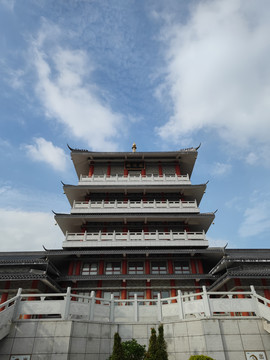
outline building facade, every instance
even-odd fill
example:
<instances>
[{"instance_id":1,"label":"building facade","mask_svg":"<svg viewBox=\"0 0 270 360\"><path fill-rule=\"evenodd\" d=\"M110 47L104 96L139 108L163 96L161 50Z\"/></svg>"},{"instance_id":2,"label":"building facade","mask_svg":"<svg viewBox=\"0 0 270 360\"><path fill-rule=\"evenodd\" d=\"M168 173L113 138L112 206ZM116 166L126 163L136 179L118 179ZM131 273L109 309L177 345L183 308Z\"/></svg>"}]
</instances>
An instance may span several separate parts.
<instances>
[{"instance_id":1,"label":"building facade","mask_svg":"<svg viewBox=\"0 0 270 360\"><path fill-rule=\"evenodd\" d=\"M269 266L270 256L270 249L230 249L218 247L208 247L207 232L215 217L213 212L201 213L199 206L206 189L206 184L192 184L190 180L198 153L198 147L169 152L137 152L135 143L132 152L111 153L90 151L70 148L71 156L78 178L78 185L63 184L64 192L72 209L69 214L55 213L55 219L63 233L62 249L30 252L12 252L0 253L0 279L1 305L17 294L18 288L22 288L22 294L30 294L26 299L33 302L39 294L59 294L59 298L70 288L72 302L80 302L82 306L89 303L94 290L96 304L109 304L112 298L121 306L133 304L134 298L139 305L154 305L156 300L167 299L167 303L176 304L179 291L186 301L203 298L202 292L237 292L236 298L245 298L245 292L250 291L250 285L254 286L258 295L270 300ZM25 320L51 318L41 313L37 316L26 314L20 316ZM253 311L237 312L231 316L252 316ZM114 320L111 314L109 320Z\"/></svg>"}]
</instances>

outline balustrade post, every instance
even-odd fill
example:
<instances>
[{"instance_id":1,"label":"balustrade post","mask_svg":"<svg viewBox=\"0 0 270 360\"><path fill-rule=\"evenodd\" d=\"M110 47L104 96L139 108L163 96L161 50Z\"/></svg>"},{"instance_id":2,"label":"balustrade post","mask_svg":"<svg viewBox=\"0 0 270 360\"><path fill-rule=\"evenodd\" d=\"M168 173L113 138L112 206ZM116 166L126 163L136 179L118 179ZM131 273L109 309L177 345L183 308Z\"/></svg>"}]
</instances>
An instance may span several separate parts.
<instances>
[{"instance_id":1,"label":"balustrade post","mask_svg":"<svg viewBox=\"0 0 270 360\"><path fill-rule=\"evenodd\" d=\"M127 241L130 241L130 231L128 229L127 234Z\"/></svg>"},{"instance_id":2,"label":"balustrade post","mask_svg":"<svg viewBox=\"0 0 270 360\"><path fill-rule=\"evenodd\" d=\"M260 313L259 309L257 296L256 296L257 294L253 285L250 286L251 292L252 300L254 307L255 311L254 311L256 314L256 316L261 316Z\"/></svg>"},{"instance_id":3,"label":"balustrade post","mask_svg":"<svg viewBox=\"0 0 270 360\"><path fill-rule=\"evenodd\" d=\"M112 322L114 321L114 305L115 307L114 298L114 294L111 294L110 305L110 310L109 321Z\"/></svg>"},{"instance_id":4,"label":"balustrade post","mask_svg":"<svg viewBox=\"0 0 270 360\"><path fill-rule=\"evenodd\" d=\"M153 202L154 208L158 207L157 206L156 200L155 198Z\"/></svg>"},{"instance_id":5,"label":"balustrade post","mask_svg":"<svg viewBox=\"0 0 270 360\"><path fill-rule=\"evenodd\" d=\"M113 230L113 234L112 241L116 241L116 234L115 230Z\"/></svg>"},{"instance_id":6,"label":"balustrade post","mask_svg":"<svg viewBox=\"0 0 270 360\"><path fill-rule=\"evenodd\" d=\"M143 200L141 199L140 203L140 207L143 208Z\"/></svg>"},{"instance_id":7,"label":"balustrade post","mask_svg":"<svg viewBox=\"0 0 270 360\"><path fill-rule=\"evenodd\" d=\"M98 235L98 241L101 241L101 230L99 230Z\"/></svg>"},{"instance_id":8,"label":"balustrade post","mask_svg":"<svg viewBox=\"0 0 270 360\"><path fill-rule=\"evenodd\" d=\"M180 320L185 318L184 310L183 305L182 293L181 290L178 290L177 293L178 293L177 295L177 299L179 314L179 318Z\"/></svg>"},{"instance_id":9,"label":"balustrade post","mask_svg":"<svg viewBox=\"0 0 270 360\"><path fill-rule=\"evenodd\" d=\"M188 239L188 235L186 230L184 230L184 240L187 241Z\"/></svg>"},{"instance_id":10,"label":"balustrade post","mask_svg":"<svg viewBox=\"0 0 270 360\"><path fill-rule=\"evenodd\" d=\"M203 229L203 240L206 240L205 231Z\"/></svg>"},{"instance_id":11,"label":"balustrade post","mask_svg":"<svg viewBox=\"0 0 270 360\"><path fill-rule=\"evenodd\" d=\"M65 237L65 241L67 241L68 237L68 231L66 231Z\"/></svg>"},{"instance_id":12,"label":"balustrade post","mask_svg":"<svg viewBox=\"0 0 270 360\"><path fill-rule=\"evenodd\" d=\"M86 241L87 239L87 231L85 229L83 241Z\"/></svg>"},{"instance_id":13,"label":"balustrade post","mask_svg":"<svg viewBox=\"0 0 270 360\"><path fill-rule=\"evenodd\" d=\"M116 209L118 204L116 198L114 202L114 206Z\"/></svg>"},{"instance_id":14,"label":"balustrade post","mask_svg":"<svg viewBox=\"0 0 270 360\"><path fill-rule=\"evenodd\" d=\"M89 305L90 303L90 307L88 316L88 320L93 321L94 317L94 313L95 301L95 292L93 291L91 291L90 300Z\"/></svg>"},{"instance_id":15,"label":"balustrade post","mask_svg":"<svg viewBox=\"0 0 270 360\"><path fill-rule=\"evenodd\" d=\"M206 287L205 286L201 287L203 288L203 296L204 312L206 317L211 317L212 313L211 315L211 309L209 300L208 295L206 289Z\"/></svg>"},{"instance_id":16,"label":"balustrade post","mask_svg":"<svg viewBox=\"0 0 270 360\"><path fill-rule=\"evenodd\" d=\"M183 204L180 198L179 202L179 206L182 210L183 207Z\"/></svg>"},{"instance_id":17,"label":"balustrade post","mask_svg":"<svg viewBox=\"0 0 270 360\"><path fill-rule=\"evenodd\" d=\"M104 208L104 199L102 199L101 203L101 207Z\"/></svg>"},{"instance_id":18,"label":"balustrade post","mask_svg":"<svg viewBox=\"0 0 270 360\"><path fill-rule=\"evenodd\" d=\"M71 287L68 287L67 290L65 297L65 305L63 315L63 320L68 320L70 308L71 296Z\"/></svg>"},{"instance_id":19,"label":"balustrade post","mask_svg":"<svg viewBox=\"0 0 270 360\"><path fill-rule=\"evenodd\" d=\"M17 319L19 312L21 302L21 298L22 288L19 288L16 296L17 297L15 301L13 314L12 319L13 321L17 320Z\"/></svg>"},{"instance_id":20,"label":"balustrade post","mask_svg":"<svg viewBox=\"0 0 270 360\"><path fill-rule=\"evenodd\" d=\"M145 239L144 229L143 231L142 229L141 238L142 236L142 241L146 240Z\"/></svg>"},{"instance_id":21,"label":"balustrade post","mask_svg":"<svg viewBox=\"0 0 270 360\"><path fill-rule=\"evenodd\" d=\"M173 241L173 233L171 229L170 232L170 240Z\"/></svg>"},{"instance_id":22,"label":"balustrade post","mask_svg":"<svg viewBox=\"0 0 270 360\"><path fill-rule=\"evenodd\" d=\"M130 199L128 199L127 206L129 209L130 207Z\"/></svg>"},{"instance_id":23,"label":"balustrade post","mask_svg":"<svg viewBox=\"0 0 270 360\"><path fill-rule=\"evenodd\" d=\"M156 231L156 239L158 242L159 238L159 233L157 229Z\"/></svg>"},{"instance_id":24,"label":"balustrade post","mask_svg":"<svg viewBox=\"0 0 270 360\"><path fill-rule=\"evenodd\" d=\"M134 294L134 300L133 304L134 312L134 321L137 322L138 322L138 305L137 294Z\"/></svg>"},{"instance_id":25,"label":"balustrade post","mask_svg":"<svg viewBox=\"0 0 270 360\"><path fill-rule=\"evenodd\" d=\"M157 306L158 314L157 312L158 320L160 323L162 320L162 309L161 302L160 293L158 293L157 296Z\"/></svg>"},{"instance_id":26,"label":"balustrade post","mask_svg":"<svg viewBox=\"0 0 270 360\"><path fill-rule=\"evenodd\" d=\"M166 203L166 207L169 208L169 200L167 198Z\"/></svg>"}]
</instances>

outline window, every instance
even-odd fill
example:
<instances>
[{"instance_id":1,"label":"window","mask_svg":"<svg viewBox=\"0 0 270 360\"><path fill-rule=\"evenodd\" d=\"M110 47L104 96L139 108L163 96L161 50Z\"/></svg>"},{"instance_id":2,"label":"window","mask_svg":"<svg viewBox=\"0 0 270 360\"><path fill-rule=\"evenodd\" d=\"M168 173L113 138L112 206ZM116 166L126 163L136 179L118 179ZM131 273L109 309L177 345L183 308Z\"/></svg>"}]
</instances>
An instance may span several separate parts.
<instances>
[{"instance_id":1,"label":"window","mask_svg":"<svg viewBox=\"0 0 270 360\"><path fill-rule=\"evenodd\" d=\"M155 261L157 262L152 262L151 265L151 273L154 274L167 274L167 265L165 261Z\"/></svg>"},{"instance_id":2,"label":"window","mask_svg":"<svg viewBox=\"0 0 270 360\"><path fill-rule=\"evenodd\" d=\"M111 262L106 264L106 275L112 275L121 274L121 263L119 262Z\"/></svg>"},{"instance_id":3,"label":"window","mask_svg":"<svg viewBox=\"0 0 270 360\"><path fill-rule=\"evenodd\" d=\"M175 261L174 264L174 270L175 274L188 274L190 273L189 262L185 261Z\"/></svg>"},{"instance_id":4,"label":"window","mask_svg":"<svg viewBox=\"0 0 270 360\"><path fill-rule=\"evenodd\" d=\"M83 275L97 275L98 264L96 263L85 263L84 265L83 263L82 274Z\"/></svg>"},{"instance_id":5,"label":"window","mask_svg":"<svg viewBox=\"0 0 270 360\"><path fill-rule=\"evenodd\" d=\"M128 273L131 274L144 274L144 269L143 262L129 262L128 265Z\"/></svg>"}]
</instances>

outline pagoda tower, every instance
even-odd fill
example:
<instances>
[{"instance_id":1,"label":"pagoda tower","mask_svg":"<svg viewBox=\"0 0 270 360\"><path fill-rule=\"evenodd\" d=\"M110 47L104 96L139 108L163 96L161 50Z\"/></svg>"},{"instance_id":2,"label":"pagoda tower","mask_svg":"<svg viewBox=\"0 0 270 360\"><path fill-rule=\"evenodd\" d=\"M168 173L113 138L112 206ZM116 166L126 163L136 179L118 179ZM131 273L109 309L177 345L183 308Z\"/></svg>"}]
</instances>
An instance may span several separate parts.
<instances>
[{"instance_id":1,"label":"pagoda tower","mask_svg":"<svg viewBox=\"0 0 270 360\"><path fill-rule=\"evenodd\" d=\"M64 191L71 206L70 214L56 214L55 219L65 236L62 246L64 251L71 254L62 270L62 277L58 279L64 287L71 286L73 293L88 295L93 289L98 297L108 299L112 293L115 299L133 299L136 292L138 300L156 298L159 294L163 298L176 296L176 289L180 289L184 294L200 292L203 285L209 285L214 276L207 271L203 267L202 253L208 249L206 233L214 219L214 213L200 213L199 205L206 188L206 184L192 185L190 179L197 156L197 148L191 148L170 152L137 152L135 143L131 152L93 152L85 150L71 149L71 157L79 180L77 185L64 185Z\"/></svg>"}]
</instances>

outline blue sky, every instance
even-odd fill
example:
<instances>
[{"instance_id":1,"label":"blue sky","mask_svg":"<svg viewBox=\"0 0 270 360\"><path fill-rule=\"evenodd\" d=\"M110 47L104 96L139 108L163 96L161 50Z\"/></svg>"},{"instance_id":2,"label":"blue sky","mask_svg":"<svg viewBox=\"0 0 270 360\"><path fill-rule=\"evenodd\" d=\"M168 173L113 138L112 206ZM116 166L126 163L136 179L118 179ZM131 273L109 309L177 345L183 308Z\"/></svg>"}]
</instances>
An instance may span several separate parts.
<instances>
[{"instance_id":1,"label":"blue sky","mask_svg":"<svg viewBox=\"0 0 270 360\"><path fill-rule=\"evenodd\" d=\"M60 248L64 236L55 224L51 210L58 212L69 212L69 206L62 189L61 182L77 184L66 143L72 147L93 150L130 151L134 140L139 151L173 150L202 144L192 179L192 184L210 182L200 207L203 213L218 210L214 224L207 234L212 246L247 247L267 247L270 239L270 190L269 186L270 154L270 36L270 2L266 0L203 0L199 1L119 0L110 1L66 0L0 0L0 152L0 205L1 251L26 250L41 250L43 245L47 248Z\"/></svg>"}]
</instances>

